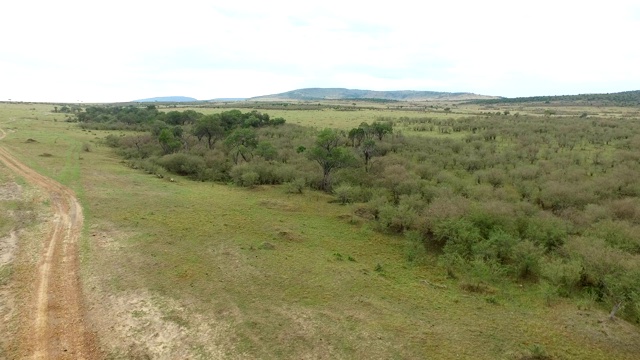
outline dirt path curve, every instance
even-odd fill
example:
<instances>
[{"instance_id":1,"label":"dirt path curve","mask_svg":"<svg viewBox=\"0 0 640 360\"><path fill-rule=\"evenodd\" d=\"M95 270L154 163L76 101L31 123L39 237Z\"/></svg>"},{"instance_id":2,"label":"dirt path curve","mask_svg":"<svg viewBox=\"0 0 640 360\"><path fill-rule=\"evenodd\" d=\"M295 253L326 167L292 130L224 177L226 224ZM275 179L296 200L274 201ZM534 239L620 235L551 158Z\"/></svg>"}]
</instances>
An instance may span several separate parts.
<instances>
[{"instance_id":1,"label":"dirt path curve","mask_svg":"<svg viewBox=\"0 0 640 360\"><path fill-rule=\"evenodd\" d=\"M22 356L37 359L95 359L100 357L96 345L95 335L89 331L85 323L82 293L79 278L78 240L81 234L83 219L82 209L77 199L71 190L51 179L39 174L22 163L10 154L4 147L0 146L0 160L10 169L49 194L54 217L49 223L49 230L43 242L43 251L40 259L33 304L26 304L26 309L31 309L32 315L23 325L21 342L19 348ZM0 129L0 140L6 136L5 130Z\"/></svg>"}]
</instances>

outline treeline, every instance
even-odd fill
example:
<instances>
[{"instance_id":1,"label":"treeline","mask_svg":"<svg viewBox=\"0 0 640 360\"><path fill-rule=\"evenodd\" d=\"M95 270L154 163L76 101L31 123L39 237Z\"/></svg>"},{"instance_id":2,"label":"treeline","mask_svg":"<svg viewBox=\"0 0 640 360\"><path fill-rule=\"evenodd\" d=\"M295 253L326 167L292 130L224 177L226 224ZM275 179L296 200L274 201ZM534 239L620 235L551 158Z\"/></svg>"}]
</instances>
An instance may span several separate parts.
<instances>
[{"instance_id":1,"label":"treeline","mask_svg":"<svg viewBox=\"0 0 640 360\"><path fill-rule=\"evenodd\" d=\"M203 181L221 181L249 187L261 184L283 184L285 191L295 193L311 188L332 192L339 203L356 203L354 216L367 219L377 230L406 235L406 259L417 264L428 262L435 256L450 276L475 284L498 283L505 280L543 284L550 297L585 297L609 306L631 321L640 322L640 185L640 125L636 119L556 118L521 116L481 116L455 120L420 118L380 118L347 131L326 129L321 131L265 119L267 114L233 112L201 116L195 121L167 122L144 133L120 137L112 135L106 139L132 166L160 176L172 172ZM397 130L398 125L414 127L424 133L437 132L438 136L405 136Z\"/></svg>"},{"instance_id":2,"label":"treeline","mask_svg":"<svg viewBox=\"0 0 640 360\"><path fill-rule=\"evenodd\" d=\"M597 105L636 106L640 105L640 90L606 94L588 94L572 95L550 96L519 97L515 98L504 98L477 100L471 101L468 103L485 104L507 104L530 103L574 103L585 103Z\"/></svg>"},{"instance_id":3,"label":"treeline","mask_svg":"<svg viewBox=\"0 0 640 360\"><path fill-rule=\"evenodd\" d=\"M109 129L113 130L134 128L140 130L149 130L157 127L192 125L208 116L193 110L161 112L155 105L149 105L145 107L131 106L90 106L78 114L71 120L80 122L82 128L103 129ZM270 119L268 114L264 114L254 111L243 113L238 110L233 110L209 116L218 120L226 130L235 127L257 127L269 125L278 125L286 122L281 118Z\"/></svg>"}]
</instances>

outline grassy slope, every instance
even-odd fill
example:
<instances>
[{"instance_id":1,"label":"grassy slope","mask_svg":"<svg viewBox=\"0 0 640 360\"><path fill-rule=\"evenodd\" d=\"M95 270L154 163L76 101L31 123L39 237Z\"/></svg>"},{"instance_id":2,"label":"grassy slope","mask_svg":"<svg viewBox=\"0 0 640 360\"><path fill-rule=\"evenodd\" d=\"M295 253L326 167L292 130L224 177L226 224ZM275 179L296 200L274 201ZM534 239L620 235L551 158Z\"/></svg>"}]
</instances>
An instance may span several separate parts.
<instances>
[{"instance_id":1,"label":"grassy slope","mask_svg":"<svg viewBox=\"0 0 640 360\"><path fill-rule=\"evenodd\" d=\"M164 324L174 324L190 335L186 344L167 343L169 347L186 346L191 356L213 357L207 342L220 342L225 356L272 358L513 358L526 353L535 344L541 344L548 353L563 358L634 358L638 351L638 329L621 322L597 322L606 315L594 309L578 310L576 304L559 300L549 307L535 285L505 286L490 294L471 294L463 291L434 266L410 267L403 258L402 240L371 231L364 223L349 224L350 208L327 203L328 196L310 191L302 195L287 195L274 186L251 190L179 179L175 184L125 167L109 149L93 144L93 152L80 152L81 144L107 134L83 132L66 123L50 121L57 115L48 113L49 106L2 106L1 127L16 129L4 140L15 154L36 169L74 188L81 198L87 219L83 250L83 272L94 313L110 314L109 299L135 293L149 294L159 306ZM131 339L121 338L120 348L108 346L113 357L126 356ZM206 335L213 328L224 328L224 337ZM110 328L98 328L103 338L114 337ZM134 318L145 310L127 308ZM266 241L276 249L261 249ZM37 139L37 143L25 144L27 138ZM37 156L48 151L53 157ZM116 325L122 318L109 319ZM374 271L379 263L384 271Z\"/></svg>"}]
</instances>

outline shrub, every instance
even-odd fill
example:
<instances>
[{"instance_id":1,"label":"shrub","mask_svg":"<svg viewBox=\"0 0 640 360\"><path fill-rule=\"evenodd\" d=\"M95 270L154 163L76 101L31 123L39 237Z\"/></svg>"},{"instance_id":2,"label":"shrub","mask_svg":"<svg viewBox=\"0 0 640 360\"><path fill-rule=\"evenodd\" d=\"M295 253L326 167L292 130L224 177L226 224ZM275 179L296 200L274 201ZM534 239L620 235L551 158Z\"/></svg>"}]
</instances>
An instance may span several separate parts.
<instances>
[{"instance_id":1,"label":"shrub","mask_svg":"<svg viewBox=\"0 0 640 360\"><path fill-rule=\"evenodd\" d=\"M275 176L280 182L285 183L294 181L301 178L304 183L304 179L303 176L305 175L294 166L290 164L280 164L275 168L274 173Z\"/></svg>"},{"instance_id":2,"label":"shrub","mask_svg":"<svg viewBox=\"0 0 640 360\"><path fill-rule=\"evenodd\" d=\"M449 219L437 223L433 230L433 237L437 244L442 244L444 253L447 254L455 254L466 260L471 260L474 256L474 246L482 240L482 236L476 227L469 221L465 219Z\"/></svg>"},{"instance_id":3,"label":"shrub","mask_svg":"<svg viewBox=\"0 0 640 360\"><path fill-rule=\"evenodd\" d=\"M206 167L207 168L204 175L207 180L222 181L228 181L230 177L229 173L232 167L232 164L224 154L222 151L216 149L216 150L207 151L204 155L204 159Z\"/></svg>"},{"instance_id":4,"label":"shrub","mask_svg":"<svg viewBox=\"0 0 640 360\"><path fill-rule=\"evenodd\" d=\"M241 186L242 182L242 177L245 172L252 171L249 164L247 163L241 163L243 164L233 166L229 172L229 176L230 176L232 181L237 185Z\"/></svg>"},{"instance_id":5,"label":"shrub","mask_svg":"<svg viewBox=\"0 0 640 360\"><path fill-rule=\"evenodd\" d=\"M587 231L585 235L602 239L610 246L627 252L640 254L640 230L638 226L627 223L629 222L623 221L603 220L593 225L591 229Z\"/></svg>"},{"instance_id":6,"label":"shrub","mask_svg":"<svg viewBox=\"0 0 640 360\"><path fill-rule=\"evenodd\" d=\"M399 199L399 206L404 206L418 213L422 211L426 205L426 203L419 194L413 194L409 195L401 195Z\"/></svg>"},{"instance_id":7,"label":"shrub","mask_svg":"<svg viewBox=\"0 0 640 360\"><path fill-rule=\"evenodd\" d=\"M598 301L607 305L614 315L618 312L621 317L636 323L640 323L640 276L640 258L636 255L632 255L615 248L608 247L604 240L594 238L576 237L570 239L566 245L567 251L576 254L582 261L582 269L580 285L593 293Z\"/></svg>"},{"instance_id":8,"label":"shrub","mask_svg":"<svg viewBox=\"0 0 640 360\"><path fill-rule=\"evenodd\" d=\"M266 160L273 160L278 156L278 152L276 148L269 142L265 141L260 141L257 145L255 152L256 155L261 157Z\"/></svg>"},{"instance_id":9,"label":"shrub","mask_svg":"<svg viewBox=\"0 0 640 360\"><path fill-rule=\"evenodd\" d=\"M185 153L172 153L164 156L157 160L159 164L169 171L181 175L188 176L192 178L199 179L199 174L203 172L206 168L205 162L203 158L198 156L192 155Z\"/></svg>"},{"instance_id":10,"label":"shrub","mask_svg":"<svg viewBox=\"0 0 640 360\"><path fill-rule=\"evenodd\" d=\"M417 215L415 211L405 204L400 204L398 207L388 203L379 207L379 212L378 216L379 224L383 229L387 229L395 232L400 233L411 228L415 222Z\"/></svg>"},{"instance_id":11,"label":"shrub","mask_svg":"<svg viewBox=\"0 0 640 360\"><path fill-rule=\"evenodd\" d=\"M539 278L541 269L540 262L543 252L540 248L530 241L525 241L520 242L513 247L513 257L512 272L517 277L524 280L536 280Z\"/></svg>"},{"instance_id":12,"label":"shrub","mask_svg":"<svg viewBox=\"0 0 640 360\"><path fill-rule=\"evenodd\" d=\"M355 195L355 190L351 185L347 184L342 184L334 188L333 192L334 194L338 199L341 204L346 204L354 201Z\"/></svg>"},{"instance_id":13,"label":"shrub","mask_svg":"<svg viewBox=\"0 0 640 360\"><path fill-rule=\"evenodd\" d=\"M480 231L481 235L484 239L488 239L491 233L497 230L502 230L511 233L515 233L515 229L514 218L516 214L516 210L512 204L499 201L487 201L474 207L466 217Z\"/></svg>"},{"instance_id":14,"label":"shrub","mask_svg":"<svg viewBox=\"0 0 640 360\"><path fill-rule=\"evenodd\" d=\"M304 178L297 178L284 184L284 188L286 193L291 193L302 194L303 190L306 185Z\"/></svg>"},{"instance_id":15,"label":"shrub","mask_svg":"<svg viewBox=\"0 0 640 360\"><path fill-rule=\"evenodd\" d=\"M405 243L405 254L406 258L409 262L413 264L417 264L425 262L427 256L427 252L425 247L424 240L418 232L414 231L407 231L404 233L406 242Z\"/></svg>"},{"instance_id":16,"label":"shrub","mask_svg":"<svg viewBox=\"0 0 640 360\"><path fill-rule=\"evenodd\" d=\"M120 138L113 134L109 134L103 139L103 143L107 146L112 148L116 148L120 146Z\"/></svg>"},{"instance_id":17,"label":"shrub","mask_svg":"<svg viewBox=\"0 0 640 360\"><path fill-rule=\"evenodd\" d=\"M567 259L553 258L544 262L543 266L541 266L541 276L557 288L557 292L560 296L567 297L573 293L579 288L582 271L582 262L576 259Z\"/></svg>"},{"instance_id":18,"label":"shrub","mask_svg":"<svg viewBox=\"0 0 640 360\"><path fill-rule=\"evenodd\" d=\"M557 212L572 207L582 209L588 204L596 202L596 196L588 189L583 186L579 186L575 184L563 183L555 181L549 181L544 186L539 195L539 200L543 207L543 208Z\"/></svg>"},{"instance_id":19,"label":"shrub","mask_svg":"<svg viewBox=\"0 0 640 360\"><path fill-rule=\"evenodd\" d=\"M259 175L257 172L253 171L246 171L248 172L244 172L241 176L241 181L239 185L247 187L252 187L258 184L259 180Z\"/></svg>"},{"instance_id":20,"label":"shrub","mask_svg":"<svg viewBox=\"0 0 640 360\"><path fill-rule=\"evenodd\" d=\"M608 207L610 211L617 219L622 220L626 220L636 222L640 222L640 209L638 204L638 200L633 198L625 198L623 199L615 200L610 203Z\"/></svg>"},{"instance_id":21,"label":"shrub","mask_svg":"<svg viewBox=\"0 0 640 360\"><path fill-rule=\"evenodd\" d=\"M518 239L510 234L507 233L500 229L497 229L491 233L487 239L479 242L474 245L472 250L475 256L486 261L492 261L501 264L509 264L513 259L513 248L518 244Z\"/></svg>"},{"instance_id":22,"label":"shrub","mask_svg":"<svg viewBox=\"0 0 640 360\"><path fill-rule=\"evenodd\" d=\"M537 216L530 218L529 219L523 234L526 239L530 240L543 248L547 251L551 251L563 245L566 240L568 235L567 224L563 221L549 214L542 213Z\"/></svg>"},{"instance_id":23,"label":"shrub","mask_svg":"<svg viewBox=\"0 0 640 360\"><path fill-rule=\"evenodd\" d=\"M277 170L277 165L269 163L263 160L255 160L248 164L248 168L257 173L258 175L258 182L255 184L280 184L284 182L278 175Z\"/></svg>"}]
</instances>

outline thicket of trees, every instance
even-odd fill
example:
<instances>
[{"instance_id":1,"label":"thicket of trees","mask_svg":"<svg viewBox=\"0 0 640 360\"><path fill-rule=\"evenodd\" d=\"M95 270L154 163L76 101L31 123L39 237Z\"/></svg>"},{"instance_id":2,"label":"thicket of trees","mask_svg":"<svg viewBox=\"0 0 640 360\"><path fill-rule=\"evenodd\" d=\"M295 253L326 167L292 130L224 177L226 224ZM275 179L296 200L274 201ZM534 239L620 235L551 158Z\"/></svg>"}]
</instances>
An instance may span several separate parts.
<instances>
[{"instance_id":1,"label":"thicket of trees","mask_svg":"<svg viewBox=\"0 0 640 360\"><path fill-rule=\"evenodd\" d=\"M132 124L144 124L147 131L122 137L110 136L105 141L126 158L132 166L161 176L168 171L203 181L221 181L249 187L261 184L283 184L287 192L302 192L306 187L332 192L340 203L356 203L356 215L367 219L380 231L405 234L407 260L417 264L432 261L434 255L451 276L477 282L515 281L545 283L553 296L588 296L617 310L618 314L634 322L640 322L640 182L640 125L636 119L558 118L505 115L448 120L425 118L380 118L348 131L325 129L321 131L288 124L255 111L244 113L234 110L211 116L187 111L162 114L150 107L136 110L125 108L105 114L93 109L77 116L83 125L96 127L126 119ZM394 124L434 133L439 136L405 136L394 129Z\"/></svg>"},{"instance_id":2,"label":"thicket of trees","mask_svg":"<svg viewBox=\"0 0 640 360\"><path fill-rule=\"evenodd\" d=\"M525 103L544 102L565 103L569 104L582 103L588 103L602 105L627 106L636 106L640 105L640 89L634 91L630 91L606 94L588 94L572 95L550 96L543 96L508 98L488 99L471 101L474 103L481 104L512 104Z\"/></svg>"}]
</instances>

